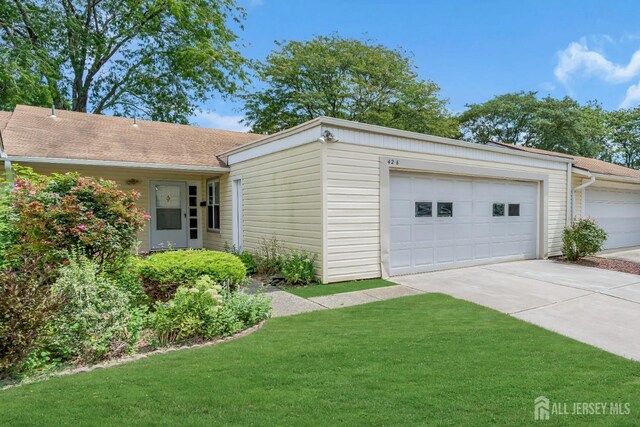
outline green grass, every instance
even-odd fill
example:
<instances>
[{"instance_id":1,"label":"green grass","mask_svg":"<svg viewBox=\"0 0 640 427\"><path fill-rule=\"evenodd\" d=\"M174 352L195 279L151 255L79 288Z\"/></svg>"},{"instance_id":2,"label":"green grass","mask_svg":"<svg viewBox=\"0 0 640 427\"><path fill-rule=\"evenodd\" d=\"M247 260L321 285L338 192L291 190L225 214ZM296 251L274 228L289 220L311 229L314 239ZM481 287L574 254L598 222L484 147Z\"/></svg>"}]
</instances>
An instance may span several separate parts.
<instances>
[{"instance_id":1,"label":"green grass","mask_svg":"<svg viewBox=\"0 0 640 427\"><path fill-rule=\"evenodd\" d=\"M427 294L334 310L328 310L269 320L263 329L247 337L218 346L159 355L125 365L46 381L0 392L0 423L7 425L168 425L412 425L435 424L458 425L533 425L533 400L542 394L557 402L630 402L630 416L554 416L544 425L638 425L640 421L640 365L493 311L443 295Z\"/></svg>"},{"instance_id":2,"label":"green grass","mask_svg":"<svg viewBox=\"0 0 640 427\"><path fill-rule=\"evenodd\" d=\"M295 288L282 288L292 294L305 298L329 295L360 290L370 289L396 285L397 284L381 279L373 279L367 280L345 282L330 284L317 285Z\"/></svg>"}]
</instances>

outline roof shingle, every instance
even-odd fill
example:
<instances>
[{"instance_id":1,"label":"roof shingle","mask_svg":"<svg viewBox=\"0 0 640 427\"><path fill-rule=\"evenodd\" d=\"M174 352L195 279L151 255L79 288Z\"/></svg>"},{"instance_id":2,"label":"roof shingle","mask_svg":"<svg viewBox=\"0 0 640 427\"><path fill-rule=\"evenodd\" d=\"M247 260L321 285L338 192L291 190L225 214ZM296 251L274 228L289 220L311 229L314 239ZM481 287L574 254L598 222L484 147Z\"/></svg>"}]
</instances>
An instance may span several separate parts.
<instances>
[{"instance_id":1,"label":"roof shingle","mask_svg":"<svg viewBox=\"0 0 640 427\"><path fill-rule=\"evenodd\" d=\"M247 143L260 139L263 135L249 133L210 129L192 126L142 120L138 120L135 127L132 119L126 118L58 110L55 117L51 117L51 111L45 108L17 105L2 133L6 152L10 156L129 162L198 166L223 166L215 155ZM0 128L5 114L0 116Z\"/></svg>"}]
</instances>

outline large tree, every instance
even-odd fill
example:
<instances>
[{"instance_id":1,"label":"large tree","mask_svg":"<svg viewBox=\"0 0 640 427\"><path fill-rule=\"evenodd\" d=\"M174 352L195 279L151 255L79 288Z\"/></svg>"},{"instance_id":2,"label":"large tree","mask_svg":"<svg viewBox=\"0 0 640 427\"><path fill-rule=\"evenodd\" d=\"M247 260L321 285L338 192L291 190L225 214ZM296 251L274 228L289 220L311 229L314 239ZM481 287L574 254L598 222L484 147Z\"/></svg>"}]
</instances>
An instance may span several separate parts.
<instances>
[{"instance_id":1,"label":"large tree","mask_svg":"<svg viewBox=\"0 0 640 427\"><path fill-rule=\"evenodd\" d=\"M484 103L467 105L468 109L459 116L463 137L476 143L501 142L532 147L582 156L605 158L609 155L607 143L608 131L606 124L606 114L598 104L592 103L582 105L568 97L557 99L550 97L538 98L536 92L520 92L500 95Z\"/></svg>"},{"instance_id":2,"label":"large tree","mask_svg":"<svg viewBox=\"0 0 640 427\"><path fill-rule=\"evenodd\" d=\"M421 79L410 56L403 50L387 48L374 42L343 38L337 35L317 37L305 42L291 41L277 43L277 49L268 55L265 62L257 64L257 74L260 81L259 89L245 96L246 121L256 133L273 133L302 123L318 116L327 116L443 136L454 136L458 134L456 120L446 111L446 101L439 96L440 89L435 83Z\"/></svg>"},{"instance_id":3,"label":"large tree","mask_svg":"<svg viewBox=\"0 0 640 427\"><path fill-rule=\"evenodd\" d=\"M610 136L611 145L613 152L613 160L626 166L632 168L640 169L640 106L632 109L625 109L609 112L607 117L609 126L611 131Z\"/></svg>"},{"instance_id":4,"label":"large tree","mask_svg":"<svg viewBox=\"0 0 640 427\"><path fill-rule=\"evenodd\" d=\"M194 111L198 103L206 99L215 91L225 94L233 93L245 77L243 69L244 60L235 47L237 36L232 28L245 16L234 0L0 0L0 109L10 109L17 103L44 105L53 102L59 107L84 112L136 115L158 120L185 122Z\"/></svg>"}]
</instances>

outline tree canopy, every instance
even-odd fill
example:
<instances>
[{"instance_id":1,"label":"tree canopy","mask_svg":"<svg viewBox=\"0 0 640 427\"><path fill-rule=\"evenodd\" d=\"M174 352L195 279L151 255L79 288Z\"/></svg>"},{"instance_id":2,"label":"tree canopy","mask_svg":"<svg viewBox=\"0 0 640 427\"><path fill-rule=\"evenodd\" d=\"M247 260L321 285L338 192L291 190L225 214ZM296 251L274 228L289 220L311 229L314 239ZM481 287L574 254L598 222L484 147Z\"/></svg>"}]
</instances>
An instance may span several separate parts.
<instances>
[{"instance_id":1,"label":"tree canopy","mask_svg":"<svg viewBox=\"0 0 640 427\"><path fill-rule=\"evenodd\" d=\"M613 148L613 159L619 163L631 168L640 169L640 106L632 109L622 109L615 111L609 112L607 116L610 133L610 141Z\"/></svg>"},{"instance_id":2,"label":"tree canopy","mask_svg":"<svg viewBox=\"0 0 640 427\"><path fill-rule=\"evenodd\" d=\"M363 41L332 35L317 37L309 41L301 42L297 41L277 42L277 49L270 53L264 62L256 64L259 89L244 95L246 120L253 132L272 133L294 126L319 116L328 116L413 131L451 137L458 135L457 123L446 109L447 101L440 97L440 88L433 82L419 79L412 59L404 50L387 48L372 41Z\"/></svg>"},{"instance_id":3,"label":"tree canopy","mask_svg":"<svg viewBox=\"0 0 640 427\"><path fill-rule=\"evenodd\" d=\"M237 36L232 28L233 23L239 24L245 13L231 0L2 0L0 6L0 109L10 109L18 103L34 105L54 105L76 111L141 116L156 120L185 123L200 102L208 98L214 90L224 94L234 93L245 79L244 60L235 47Z\"/></svg>"},{"instance_id":4,"label":"tree canopy","mask_svg":"<svg viewBox=\"0 0 640 427\"><path fill-rule=\"evenodd\" d=\"M607 139L608 135L606 114L599 105L592 103L582 105L568 97L557 99L550 97L538 98L535 92L521 92L500 95L482 104L471 104L459 117L463 137L473 142L484 143L494 141L527 146L564 153L592 157L607 157L608 153Z\"/></svg>"}]
</instances>

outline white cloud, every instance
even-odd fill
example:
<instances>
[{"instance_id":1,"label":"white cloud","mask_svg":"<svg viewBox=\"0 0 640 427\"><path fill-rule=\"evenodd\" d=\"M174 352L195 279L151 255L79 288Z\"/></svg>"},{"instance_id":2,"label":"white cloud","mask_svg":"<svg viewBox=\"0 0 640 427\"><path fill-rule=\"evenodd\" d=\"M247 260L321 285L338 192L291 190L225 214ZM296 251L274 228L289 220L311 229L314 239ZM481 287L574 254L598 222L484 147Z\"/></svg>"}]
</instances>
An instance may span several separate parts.
<instances>
[{"instance_id":1,"label":"white cloud","mask_svg":"<svg viewBox=\"0 0 640 427\"><path fill-rule=\"evenodd\" d=\"M192 117L192 121L199 126L208 128L221 129L233 131L248 131L249 127L239 122L245 117L238 115L222 115L214 112L202 111Z\"/></svg>"},{"instance_id":2,"label":"white cloud","mask_svg":"<svg viewBox=\"0 0 640 427\"><path fill-rule=\"evenodd\" d=\"M640 83L638 83L629 87L626 92L625 97L623 101L620 105L621 108L628 108L640 104Z\"/></svg>"},{"instance_id":3,"label":"white cloud","mask_svg":"<svg viewBox=\"0 0 640 427\"><path fill-rule=\"evenodd\" d=\"M539 86L543 91L547 92L551 92L555 90L556 89L556 85L551 82L545 81L546 82L542 82Z\"/></svg>"},{"instance_id":4,"label":"white cloud","mask_svg":"<svg viewBox=\"0 0 640 427\"><path fill-rule=\"evenodd\" d=\"M626 82L640 74L640 49L634 52L630 59L629 63L625 65L615 63L606 58L604 54L589 48L585 39L580 40L582 41L570 43L567 48L558 54L559 61L554 71L556 78L565 85L569 83L574 75L592 76L597 77L608 83L622 83Z\"/></svg>"}]
</instances>

